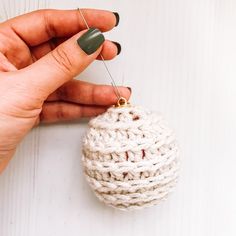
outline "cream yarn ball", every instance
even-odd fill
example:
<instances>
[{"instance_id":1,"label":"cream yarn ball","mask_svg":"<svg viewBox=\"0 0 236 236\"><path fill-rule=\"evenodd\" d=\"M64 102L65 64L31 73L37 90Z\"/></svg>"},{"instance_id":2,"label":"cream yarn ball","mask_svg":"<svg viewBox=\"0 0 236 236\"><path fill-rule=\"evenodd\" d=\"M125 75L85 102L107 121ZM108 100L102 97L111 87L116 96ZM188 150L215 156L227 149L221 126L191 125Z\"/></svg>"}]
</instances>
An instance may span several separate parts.
<instances>
[{"instance_id":1,"label":"cream yarn ball","mask_svg":"<svg viewBox=\"0 0 236 236\"><path fill-rule=\"evenodd\" d=\"M89 129L83 141L83 158L84 172L87 180L98 198L103 202L113 207L121 209L137 209L157 204L166 198L175 186L178 179L179 161L179 149L173 132L167 125L165 121L160 114L153 113L140 107L130 105L123 107L111 107L104 113L90 120L89 125Z\"/></svg>"}]
</instances>

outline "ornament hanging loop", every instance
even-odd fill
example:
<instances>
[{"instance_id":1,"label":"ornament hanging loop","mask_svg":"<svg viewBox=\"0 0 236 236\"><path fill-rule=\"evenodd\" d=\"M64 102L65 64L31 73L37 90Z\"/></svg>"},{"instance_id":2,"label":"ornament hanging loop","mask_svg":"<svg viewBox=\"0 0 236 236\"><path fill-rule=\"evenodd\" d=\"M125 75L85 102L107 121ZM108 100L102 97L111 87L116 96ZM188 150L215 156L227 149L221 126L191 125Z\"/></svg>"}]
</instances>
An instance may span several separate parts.
<instances>
[{"instance_id":1,"label":"ornament hanging loop","mask_svg":"<svg viewBox=\"0 0 236 236\"><path fill-rule=\"evenodd\" d=\"M118 99L116 106L115 104L115 107L125 107L129 106L129 104L127 100L125 99L127 98L121 97Z\"/></svg>"}]
</instances>

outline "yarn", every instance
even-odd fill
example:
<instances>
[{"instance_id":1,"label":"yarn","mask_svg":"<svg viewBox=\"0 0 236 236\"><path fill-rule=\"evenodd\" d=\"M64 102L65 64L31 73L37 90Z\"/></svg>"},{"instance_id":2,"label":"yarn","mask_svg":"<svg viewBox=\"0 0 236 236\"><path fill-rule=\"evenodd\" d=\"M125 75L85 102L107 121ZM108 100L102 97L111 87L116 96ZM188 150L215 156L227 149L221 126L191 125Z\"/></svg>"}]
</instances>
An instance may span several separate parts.
<instances>
[{"instance_id":1,"label":"yarn","mask_svg":"<svg viewBox=\"0 0 236 236\"><path fill-rule=\"evenodd\" d=\"M179 149L173 132L168 126L160 114L156 114L137 106L128 106L124 107L111 107L104 113L90 120L89 125L89 129L86 134L83 141L83 158L84 172L87 180L98 198L103 202L113 207L125 210L130 209L137 209L157 204L166 198L175 186L178 179L179 161Z\"/></svg>"}]
</instances>

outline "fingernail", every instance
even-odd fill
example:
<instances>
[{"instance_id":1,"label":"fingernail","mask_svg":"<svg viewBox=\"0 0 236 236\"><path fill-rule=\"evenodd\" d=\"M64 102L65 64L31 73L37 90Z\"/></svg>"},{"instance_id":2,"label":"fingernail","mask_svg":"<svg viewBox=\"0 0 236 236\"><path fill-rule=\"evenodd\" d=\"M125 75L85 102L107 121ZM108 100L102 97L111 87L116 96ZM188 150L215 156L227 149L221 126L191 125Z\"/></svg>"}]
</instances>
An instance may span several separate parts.
<instances>
[{"instance_id":1,"label":"fingernail","mask_svg":"<svg viewBox=\"0 0 236 236\"><path fill-rule=\"evenodd\" d=\"M120 19L119 14L117 12L113 12L113 14L114 14L116 18L116 22L115 26L118 26Z\"/></svg>"},{"instance_id":2,"label":"fingernail","mask_svg":"<svg viewBox=\"0 0 236 236\"><path fill-rule=\"evenodd\" d=\"M128 88L131 94L132 92L132 88L131 87L127 87L127 90Z\"/></svg>"},{"instance_id":3,"label":"fingernail","mask_svg":"<svg viewBox=\"0 0 236 236\"><path fill-rule=\"evenodd\" d=\"M121 46L118 42L112 41L116 46L117 48L117 55L119 55L121 51Z\"/></svg>"},{"instance_id":4,"label":"fingernail","mask_svg":"<svg viewBox=\"0 0 236 236\"><path fill-rule=\"evenodd\" d=\"M91 55L92 54L102 45L105 40L104 36L101 32L101 31L95 28L90 28L87 32L82 35L77 41L77 42L80 47L87 55Z\"/></svg>"}]
</instances>

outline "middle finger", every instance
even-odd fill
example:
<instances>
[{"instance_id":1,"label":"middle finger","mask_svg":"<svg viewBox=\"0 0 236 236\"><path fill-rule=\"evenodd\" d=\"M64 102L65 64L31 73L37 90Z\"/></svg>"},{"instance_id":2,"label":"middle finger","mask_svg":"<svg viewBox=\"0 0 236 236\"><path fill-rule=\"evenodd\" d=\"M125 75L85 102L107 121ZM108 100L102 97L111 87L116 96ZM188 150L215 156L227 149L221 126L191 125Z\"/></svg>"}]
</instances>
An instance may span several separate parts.
<instances>
[{"instance_id":1,"label":"middle finger","mask_svg":"<svg viewBox=\"0 0 236 236\"><path fill-rule=\"evenodd\" d=\"M112 86L106 85L98 85L82 81L77 80L73 80L65 84L47 98L47 101L65 101L82 104L107 106L115 104L117 101L117 97ZM126 87L118 87L121 96L129 100L131 93L131 92L130 88Z\"/></svg>"}]
</instances>

